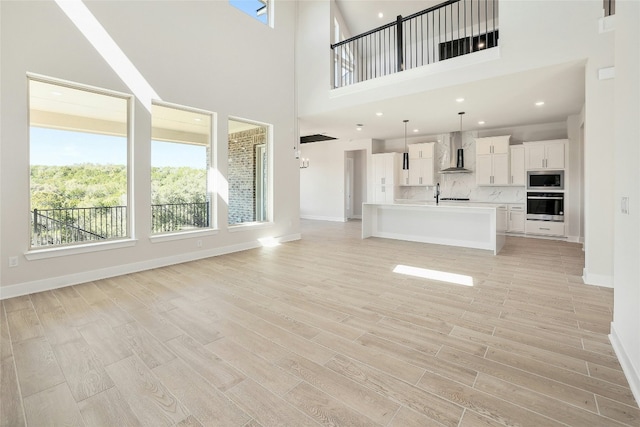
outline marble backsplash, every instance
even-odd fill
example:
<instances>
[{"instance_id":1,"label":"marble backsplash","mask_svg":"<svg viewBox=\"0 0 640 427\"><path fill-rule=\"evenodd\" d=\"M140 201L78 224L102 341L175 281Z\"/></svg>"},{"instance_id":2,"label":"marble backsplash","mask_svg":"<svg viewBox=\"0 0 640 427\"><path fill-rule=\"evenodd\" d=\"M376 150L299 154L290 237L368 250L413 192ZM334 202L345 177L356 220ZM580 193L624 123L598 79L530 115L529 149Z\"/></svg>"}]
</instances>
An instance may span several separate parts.
<instances>
[{"instance_id":1,"label":"marble backsplash","mask_svg":"<svg viewBox=\"0 0 640 427\"><path fill-rule=\"evenodd\" d=\"M440 183L441 197L462 198L468 198L472 201L483 202L510 203L526 203L526 187L514 187L510 186L500 187L477 187L476 180L475 167L476 162L475 143L477 132L462 132L462 147L464 151L464 167L474 172L470 173L438 174L439 170L449 167L450 163L450 153L449 134L438 136L438 141L435 148L436 162L435 167L436 171L435 180ZM434 187L401 187L397 199L424 200L431 200L434 196Z\"/></svg>"}]
</instances>

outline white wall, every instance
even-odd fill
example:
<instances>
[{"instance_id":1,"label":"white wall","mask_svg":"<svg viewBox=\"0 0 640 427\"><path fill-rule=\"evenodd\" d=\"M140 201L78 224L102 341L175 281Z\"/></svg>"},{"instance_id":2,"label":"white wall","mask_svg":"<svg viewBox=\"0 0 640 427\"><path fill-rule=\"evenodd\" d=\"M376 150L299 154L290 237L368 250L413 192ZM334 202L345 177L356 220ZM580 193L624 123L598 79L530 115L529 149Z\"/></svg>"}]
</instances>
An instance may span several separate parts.
<instances>
[{"instance_id":1,"label":"white wall","mask_svg":"<svg viewBox=\"0 0 640 427\"><path fill-rule=\"evenodd\" d=\"M345 176L345 152L356 150L364 150L367 181L368 183L370 175L370 162L372 139L350 141L337 140L303 144L301 148L301 156L309 159L310 164L308 168L300 170L300 214L301 218L335 221L346 221L345 214L345 198L344 194Z\"/></svg>"},{"instance_id":2,"label":"white wall","mask_svg":"<svg viewBox=\"0 0 640 427\"><path fill-rule=\"evenodd\" d=\"M640 50L637 45L640 38L640 1L618 1L616 5L615 28L615 100L614 104L615 120L615 169L610 173L615 176L614 203L615 234L614 239L614 310L611 339L637 402L640 402L640 192L640 175L638 166L640 162L640 74ZM621 214L621 197L630 197L630 210L628 215Z\"/></svg>"},{"instance_id":3,"label":"white wall","mask_svg":"<svg viewBox=\"0 0 640 427\"><path fill-rule=\"evenodd\" d=\"M1 90L1 186L0 196L1 230L0 262L4 265L10 256L18 256L19 267L1 269L2 298L53 286L60 286L124 272L256 246L259 237L280 236L295 238L299 231L299 171L293 148L297 139L294 94L294 50L295 2L276 2L276 29L262 25L225 2L177 1L147 2L84 2L162 100L217 112L216 153L221 174L226 174L228 115L273 124L273 154L274 224L230 233L226 226L226 206L220 202L217 218L220 229L217 233L198 237L203 243L199 249L194 238L153 243L149 240L150 218L150 114L140 102L136 102L133 128L134 156L133 168L136 241L133 247L29 261L23 256L28 249L29 223L28 97L26 72L30 72L132 94L132 89L126 86L53 1L27 2L4 2L0 3Z\"/></svg>"}]
</instances>

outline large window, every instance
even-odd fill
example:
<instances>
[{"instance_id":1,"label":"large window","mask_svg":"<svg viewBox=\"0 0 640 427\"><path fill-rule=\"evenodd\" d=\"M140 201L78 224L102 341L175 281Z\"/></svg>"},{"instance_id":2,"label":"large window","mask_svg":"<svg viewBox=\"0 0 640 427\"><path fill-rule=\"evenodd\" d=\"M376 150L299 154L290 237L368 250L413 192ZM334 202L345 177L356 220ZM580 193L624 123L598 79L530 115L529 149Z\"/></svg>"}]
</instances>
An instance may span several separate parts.
<instances>
[{"instance_id":1,"label":"large window","mask_svg":"<svg viewBox=\"0 0 640 427\"><path fill-rule=\"evenodd\" d=\"M229 0L230 4L240 10L259 21L268 25L273 26L270 20L272 14L270 10L273 0Z\"/></svg>"},{"instance_id":2,"label":"large window","mask_svg":"<svg viewBox=\"0 0 640 427\"><path fill-rule=\"evenodd\" d=\"M29 81L30 169L31 173L30 188L31 247L42 247L75 244L124 238L130 235L129 220L128 123L130 96L88 87L57 82L31 77Z\"/></svg>"},{"instance_id":3,"label":"large window","mask_svg":"<svg viewBox=\"0 0 640 427\"><path fill-rule=\"evenodd\" d=\"M228 211L228 224L232 225L270 221L270 171L269 126L230 118L229 122L228 155L228 184L229 190Z\"/></svg>"},{"instance_id":4,"label":"large window","mask_svg":"<svg viewBox=\"0 0 640 427\"><path fill-rule=\"evenodd\" d=\"M152 200L152 233L163 233L194 230L211 227L211 200L207 175L211 162L211 136L212 114L184 108L153 103L152 108L151 182Z\"/></svg>"}]
</instances>

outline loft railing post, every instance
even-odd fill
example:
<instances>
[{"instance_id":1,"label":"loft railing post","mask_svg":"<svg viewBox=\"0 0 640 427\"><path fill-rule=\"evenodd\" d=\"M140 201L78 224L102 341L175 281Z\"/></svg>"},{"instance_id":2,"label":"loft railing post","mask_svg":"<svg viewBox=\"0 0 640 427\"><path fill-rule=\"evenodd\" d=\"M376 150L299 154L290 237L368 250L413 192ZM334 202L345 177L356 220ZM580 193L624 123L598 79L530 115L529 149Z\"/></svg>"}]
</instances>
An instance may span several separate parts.
<instances>
[{"instance_id":1,"label":"loft railing post","mask_svg":"<svg viewBox=\"0 0 640 427\"><path fill-rule=\"evenodd\" d=\"M402 20L402 16L398 15L396 20L397 56L397 67L396 71L399 72L404 70L403 46L403 35Z\"/></svg>"}]
</instances>

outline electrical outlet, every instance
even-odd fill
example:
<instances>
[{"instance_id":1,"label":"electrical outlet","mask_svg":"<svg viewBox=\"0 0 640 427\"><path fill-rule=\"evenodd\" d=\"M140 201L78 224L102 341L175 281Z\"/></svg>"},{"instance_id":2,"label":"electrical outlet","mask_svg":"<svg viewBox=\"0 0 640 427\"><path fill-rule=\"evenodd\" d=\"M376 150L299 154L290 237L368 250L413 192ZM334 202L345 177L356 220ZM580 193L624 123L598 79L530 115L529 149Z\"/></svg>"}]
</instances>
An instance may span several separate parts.
<instances>
[{"instance_id":1,"label":"electrical outlet","mask_svg":"<svg viewBox=\"0 0 640 427\"><path fill-rule=\"evenodd\" d=\"M204 245L203 244L202 240L197 240L197 247L200 248Z\"/></svg>"},{"instance_id":2,"label":"electrical outlet","mask_svg":"<svg viewBox=\"0 0 640 427\"><path fill-rule=\"evenodd\" d=\"M8 261L9 265L9 267L17 267L18 265L18 257L14 256L13 257L9 257Z\"/></svg>"}]
</instances>

